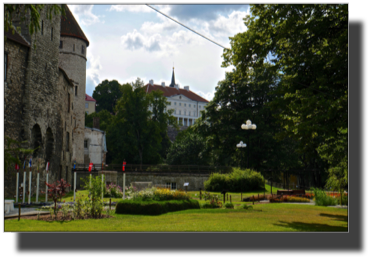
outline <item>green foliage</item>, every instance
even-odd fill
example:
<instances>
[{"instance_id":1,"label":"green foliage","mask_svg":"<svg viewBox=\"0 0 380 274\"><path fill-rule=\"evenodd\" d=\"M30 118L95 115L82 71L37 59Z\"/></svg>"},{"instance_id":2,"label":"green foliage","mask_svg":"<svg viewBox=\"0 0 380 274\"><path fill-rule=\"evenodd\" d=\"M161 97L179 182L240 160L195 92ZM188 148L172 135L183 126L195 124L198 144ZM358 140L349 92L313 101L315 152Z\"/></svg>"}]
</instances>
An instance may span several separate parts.
<instances>
[{"instance_id":1,"label":"green foliage","mask_svg":"<svg viewBox=\"0 0 380 274\"><path fill-rule=\"evenodd\" d=\"M112 122L107 129L107 144L108 148L112 153L112 163L121 163L125 158L129 164L138 163L143 164L156 164L161 161L164 153L163 149L163 142L167 137L167 125L175 122L175 118L171 115L172 111L166 111L165 109L168 103L165 97L159 92L146 93L143 87L143 82L138 78L134 83L122 85L120 89L122 94L114 109L116 113Z\"/></svg>"},{"instance_id":2,"label":"green foliage","mask_svg":"<svg viewBox=\"0 0 380 274\"><path fill-rule=\"evenodd\" d=\"M121 86L117 80L113 80L111 81L107 80L103 80L101 83L96 86L92 96L97 102L96 103L96 112L100 112L104 110L110 113L114 114L114 109L117 103L117 100L122 97Z\"/></svg>"},{"instance_id":3,"label":"green foliage","mask_svg":"<svg viewBox=\"0 0 380 274\"><path fill-rule=\"evenodd\" d=\"M224 207L228 209L234 209L234 204L230 202L228 202L224 204Z\"/></svg>"},{"instance_id":4,"label":"green foliage","mask_svg":"<svg viewBox=\"0 0 380 274\"><path fill-rule=\"evenodd\" d=\"M4 150L4 171L6 172L8 168L12 164L18 164L21 168L21 163L20 158L25 158L27 154L31 154L35 151L32 149L28 149L22 148L22 145L28 141L20 142L6 136L5 137L5 143L6 147Z\"/></svg>"},{"instance_id":5,"label":"green foliage","mask_svg":"<svg viewBox=\"0 0 380 274\"><path fill-rule=\"evenodd\" d=\"M12 22L14 19L18 18L23 24L25 21L28 26L29 34L32 35L36 33L40 30L40 14L45 7L47 6L47 16L50 21L53 15L59 15L65 16L65 4L55 5L57 4L53 4L46 5L42 4L4 4L4 31L6 32L9 30L11 30L13 34L15 32L15 28ZM28 20L28 15L29 17L30 20Z\"/></svg>"},{"instance_id":6,"label":"green foliage","mask_svg":"<svg viewBox=\"0 0 380 274\"><path fill-rule=\"evenodd\" d=\"M315 204L317 206L326 206L335 205L337 204L337 200L335 198L328 195L322 190L317 188L313 188Z\"/></svg>"},{"instance_id":7,"label":"green foliage","mask_svg":"<svg viewBox=\"0 0 380 274\"><path fill-rule=\"evenodd\" d=\"M99 124L100 130L105 131L107 132L108 127L112 122L113 116L106 110L103 110L89 114L85 113L85 126L88 127L93 128L93 118L95 117L99 117Z\"/></svg>"},{"instance_id":8,"label":"green foliage","mask_svg":"<svg viewBox=\"0 0 380 274\"><path fill-rule=\"evenodd\" d=\"M322 163L315 154L335 166L348 156L348 137L348 4L321 4L295 5L271 4L269 5L251 5L251 15L245 18L246 32L235 35L231 40L231 50L225 50L223 66L235 65L237 74L245 78L252 72L271 64L271 70L277 72L279 77L278 84L273 93L274 99L270 104L275 117L280 123L283 130L276 133L279 139L290 138L297 142L298 153L302 154L305 162L312 163L312 168L323 169Z\"/></svg>"},{"instance_id":9,"label":"green foliage","mask_svg":"<svg viewBox=\"0 0 380 274\"><path fill-rule=\"evenodd\" d=\"M246 192L261 189L265 187L265 181L263 176L259 173L252 170L247 169L243 170L235 168L234 167L232 173L226 174L213 173L209 178L204 184L205 190L210 191L220 191L227 190L231 192Z\"/></svg>"},{"instance_id":10,"label":"green foliage","mask_svg":"<svg viewBox=\"0 0 380 274\"><path fill-rule=\"evenodd\" d=\"M164 213L177 211L189 209L200 209L199 202L195 200L180 200L158 201L145 201L127 200L123 200L117 203L115 213L122 214L127 214L150 215L159 215Z\"/></svg>"},{"instance_id":11,"label":"green foliage","mask_svg":"<svg viewBox=\"0 0 380 274\"><path fill-rule=\"evenodd\" d=\"M199 134L194 131L192 127L180 132L168 151L166 162L171 165L201 165L205 166L209 164L210 160L206 148L206 139Z\"/></svg>"},{"instance_id":12,"label":"green foliage","mask_svg":"<svg viewBox=\"0 0 380 274\"><path fill-rule=\"evenodd\" d=\"M257 170L278 168L282 169L296 167L299 160L294 152L295 142L289 139L279 140L275 139L275 135L282 130L274 116L275 112L270 109L269 104L276 96L272 94L277 89L279 74L271 65L265 63L263 67L250 71L247 77L242 77L240 73L235 70L225 73L225 79L218 83L213 100L206 106L206 110L194 126L194 130L203 137L203 145L212 158L214 164L247 167L249 160L249 167ZM258 126L256 130L243 130L240 126L249 119ZM247 148L239 149L235 146L242 140L247 144Z\"/></svg>"},{"instance_id":13,"label":"green foliage","mask_svg":"<svg viewBox=\"0 0 380 274\"><path fill-rule=\"evenodd\" d=\"M90 176L86 177L88 178L81 178L81 179L85 184L85 189L89 191L89 197L88 202L83 203L86 205L89 204L90 210L90 214L92 218L100 217L103 210L103 203L101 199L102 193L104 194L104 188L105 190L104 182L102 182L102 180L101 176L91 176L91 183L90 180Z\"/></svg>"},{"instance_id":14,"label":"green foliage","mask_svg":"<svg viewBox=\"0 0 380 274\"><path fill-rule=\"evenodd\" d=\"M122 198L123 196L123 192L120 186L117 185L113 183L111 183L105 187L104 190L104 197L109 198L107 197Z\"/></svg>"},{"instance_id":15,"label":"green foliage","mask_svg":"<svg viewBox=\"0 0 380 274\"><path fill-rule=\"evenodd\" d=\"M344 194L344 189L347 187L348 183L348 166L346 161L343 161L340 165L340 166L330 168L329 171L329 175L326 186L325 185L326 189L331 189L334 191L339 191L340 195L340 204L342 205L346 203L347 202L342 200L346 197Z\"/></svg>"},{"instance_id":16,"label":"green foliage","mask_svg":"<svg viewBox=\"0 0 380 274\"><path fill-rule=\"evenodd\" d=\"M253 209L253 206L251 205L243 204L241 205L240 205L239 209L247 209L245 210L249 209Z\"/></svg>"}]
</instances>

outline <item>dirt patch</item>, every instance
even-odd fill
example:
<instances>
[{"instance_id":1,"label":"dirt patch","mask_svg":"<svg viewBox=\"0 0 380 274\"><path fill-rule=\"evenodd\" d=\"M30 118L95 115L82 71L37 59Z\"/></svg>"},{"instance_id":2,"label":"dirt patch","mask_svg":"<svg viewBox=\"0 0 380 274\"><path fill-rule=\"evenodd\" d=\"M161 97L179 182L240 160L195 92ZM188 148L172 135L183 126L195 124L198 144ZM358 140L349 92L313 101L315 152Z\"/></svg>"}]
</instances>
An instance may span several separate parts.
<instances>
[{"instance_id":1,"label":"dirt patch","mask_svg":"<svg viewBox=\"0 0 380 274\"><path fill-rule=\"evenodd\" d=\"M21 219L37 220L44 221L49 221L47 222L56 221L72 221L74 220L72 217L71 213L64 217L62 212L58 212L57 216L56 218L54 214L51 218L50 214L42 214L38 217L37 215L21 216ZM113 218L113 216L108 216L104 214L99 217L95 218L89 217L88 216L84 218L77 218L76 216L75 220L92 219L96 219ZM12 218L7 218L7 220L18 219L18 217L14 217Z\"/></svg>"}]
</instances>

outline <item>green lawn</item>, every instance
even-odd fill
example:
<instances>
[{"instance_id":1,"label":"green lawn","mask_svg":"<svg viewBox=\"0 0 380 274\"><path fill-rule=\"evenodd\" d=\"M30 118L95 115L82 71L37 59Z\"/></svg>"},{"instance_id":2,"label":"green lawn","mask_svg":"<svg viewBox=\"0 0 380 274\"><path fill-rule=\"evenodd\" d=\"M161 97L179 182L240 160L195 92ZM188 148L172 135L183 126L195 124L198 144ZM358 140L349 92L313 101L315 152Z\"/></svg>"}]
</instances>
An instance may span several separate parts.
<instances>
[{"instance_id":1,"label":"green lawn","mask_svg":"<svg viewBox=\"0 0 380 274\"><path fill-rule=\"evenodd\" d=\"M295 232L300 231L348 231L347 209L291 204L255 204L252 209L245 210L231 209L214 209L188 210L169 213L158 216L124 215L112 213L113 218L107 219L80 220L61 222L49 222L34 220L21 219L20 221L16 220L5 220L4 225L4 231L9 232L34 231L80 231L84 232L89 231L105 231L109 232L118 231L158 231L162 232L167 231L291 231Z\"/></svg>"}]
</instances>

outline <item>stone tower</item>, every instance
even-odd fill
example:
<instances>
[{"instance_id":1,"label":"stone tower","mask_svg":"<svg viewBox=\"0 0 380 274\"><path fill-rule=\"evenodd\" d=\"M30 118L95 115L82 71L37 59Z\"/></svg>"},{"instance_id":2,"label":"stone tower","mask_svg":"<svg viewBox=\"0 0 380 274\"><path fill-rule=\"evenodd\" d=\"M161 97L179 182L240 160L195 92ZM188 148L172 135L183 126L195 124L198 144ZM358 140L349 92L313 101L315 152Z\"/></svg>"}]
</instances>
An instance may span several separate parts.
<instances>
[{"instance_id":1,"label":"stone tower","mask_svg":"<svg viewBox=\"0 0 380 274\"><path fill-rule=\"evenodd\" d=\"M78 164L84 164L84 139L85 117L85 112L84 108L85 104L86 84L86 64L87 60L86 56L87 48L89 45L89 41L82 30L69 9L66 4L66 18L62 17L61 22L61 28L59 50L59 66L64 69L68 76L73 82L74 86L73 125L73 130L72 134L73 138L73 159L76 159Z\"/></svg>"}]
</instances>

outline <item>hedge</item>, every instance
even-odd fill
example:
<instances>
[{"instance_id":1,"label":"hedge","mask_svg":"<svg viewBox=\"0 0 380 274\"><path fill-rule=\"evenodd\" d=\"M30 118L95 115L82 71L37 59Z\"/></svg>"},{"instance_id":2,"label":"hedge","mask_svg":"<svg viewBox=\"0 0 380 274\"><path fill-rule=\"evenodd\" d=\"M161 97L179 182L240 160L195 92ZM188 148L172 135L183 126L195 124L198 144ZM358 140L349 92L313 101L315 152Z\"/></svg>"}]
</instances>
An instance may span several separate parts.
<instances>
[{"instance_id":1,"label":"hedge","mask_svg":"<svg viewBox=\"0 0 380 274\"><path fill-rule=\"evenodd\" d=\"M265 187L265 180L263 176L258 172L252 171L254 170L233 168L232 172L228 174L223 174L215 173L211 174L211 175L207 181L205 181L204 186L206 191L213 191L217 192L221 191L226 190L230 192L248 192L261 189Z\"/></svg>"},{"instance_id":2,"label":"hedge","mask_svg":"<svg viewBox=\"0 0 380 274\"><path fill-rule=\"evenodd\" d=\"M143 201L127 200L123 200L117 203L115 213L122 214L148 215L159 215L164 213L177 211L189 209L200 209L199 201L195 200L180 200L158 201Z\"/></svg>"}]
</instances>

